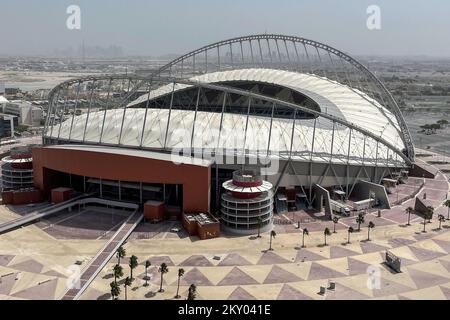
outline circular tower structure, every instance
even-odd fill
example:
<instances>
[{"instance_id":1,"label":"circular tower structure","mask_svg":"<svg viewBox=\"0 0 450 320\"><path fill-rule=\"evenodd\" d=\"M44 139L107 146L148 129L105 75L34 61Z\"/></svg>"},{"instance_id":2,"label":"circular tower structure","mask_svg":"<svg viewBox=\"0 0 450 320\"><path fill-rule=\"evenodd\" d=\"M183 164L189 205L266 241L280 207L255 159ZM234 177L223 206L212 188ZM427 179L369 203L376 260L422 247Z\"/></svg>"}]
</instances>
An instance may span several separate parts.
<instances>
[{"instance_id":1,"label":"circular tower structure","mask_svg":"<svg viewBox=\"0 0 450 320\"><path fill-rule=\"evenodd\" d=\"M11 149L10 156L4 157L2 160L3 163L1 168L2 170L2 189L19 189L24 188L33 187L33 177L32 154L30 146L19 146Z\"/></svg>"},{"instance_id":2,"label":"circular tower structure","mask_svg":"<svg viewBox=\"0 0 450 320\"><path fill-rule=\"evenodd\" d=\"M233 173L233 179L224 182L222 186L227 191L222 194L221 209L221 218L223 229L240 234L255 234L260 227L260 232L271 231L273 224L273 200L272 183L262 180L261 176L253 171L245 170L240 170Z\"/></svg>"}]
</instances>

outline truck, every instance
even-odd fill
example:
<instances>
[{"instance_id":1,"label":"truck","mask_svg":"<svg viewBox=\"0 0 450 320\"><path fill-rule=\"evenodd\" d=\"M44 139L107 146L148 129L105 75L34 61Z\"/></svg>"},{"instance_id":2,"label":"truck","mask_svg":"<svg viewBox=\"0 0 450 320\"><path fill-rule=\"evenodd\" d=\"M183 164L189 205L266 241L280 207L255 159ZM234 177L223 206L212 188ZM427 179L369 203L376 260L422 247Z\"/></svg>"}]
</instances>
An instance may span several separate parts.
<instances>
[{"instance_id":1,"label":"truck","mask_svg":"<svg viewBox=\"0 0 450 320\"><path fill-rule=\"evenodd\" d=\"M332 211L341 215L346 216L350 216L350 212L351 212L350 208L344 204L338 202L333 200L330 200L330 203Z\"/></svg>"},{"instance_id":2,"label":"truck","mask_svg":"<svg viewBox=\"0 0 450 320\"><path fill-rule=\"evenodd\" d=\"M370 198L368 199L363 200L355 202L354 203L354 210L358 211L370 209L376 205L378 205L378 201L376 199Z\"/></svg>"}]
</instances>

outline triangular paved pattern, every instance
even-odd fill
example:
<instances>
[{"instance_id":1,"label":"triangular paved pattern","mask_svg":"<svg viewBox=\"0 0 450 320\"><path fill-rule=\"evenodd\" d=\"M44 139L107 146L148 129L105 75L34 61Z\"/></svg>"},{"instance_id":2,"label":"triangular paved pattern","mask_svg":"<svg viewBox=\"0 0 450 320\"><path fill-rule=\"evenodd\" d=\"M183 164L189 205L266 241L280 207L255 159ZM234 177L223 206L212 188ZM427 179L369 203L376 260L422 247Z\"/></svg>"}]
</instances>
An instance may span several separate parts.
<instances>
[{"instance_id":1,"label":"triangular paved pattern","mask_svg":"<svg viewBox=\"0 0 450 320\"><path fill-rule=\"evenodd\" d=\"M271 251L266 251L268 252L263 253L257 264L259 265L272 264L276 264L288 263L292 262L288 260L283 258Z\"/></svg>"},{"instance_id":2,"label":"triangular paved pattern","mask_svg":"<svg viewBox=\"0 0 450 320\"><path fill-rule=\"evenodd\" d=\"M15 279L17 274L15 273L9 275L1 277L0 288L0 295L9 295L11 290L12 289L14 285L16 280Z\"/></svg>"},{"instance_id":3,"label":"triangular paved pattern","mask_svg":"<svg viewBox=\"0 0 450 320\"><path fill-rule=\"evenodd\" d=\"M218 284L219 286L232 285L242 285L259 284L257 281L235 266Z\"/></svg>"},{"instance_id":4,"label":"triangular paved pattern","mask_svg":"<svg viewBox=\"0 0 450 320\"><path fill-rule=\"evenodd\" d=\"M443 260L439 260L439 261L444 268L449 272L450 272L450 261Z\"/></svg>"},{"instance_id":5,"label":"triangular paved pattern","mask_svg":"<svg viewBox=\"0 0 450 320\"><path fill-rule=\"evenodd\" d=\"M277 298L277 300L313 300L312 298L304 294L298 290L287 284L285 284L282 288Z\"/></svg>"},{"instance_id":6,"label":"triangular paved pattern","mask_svg":"<svg viewBox=\"0 0 450 320\"><path fill-rule=\"evenodd\" d=\"M339 283L336 283L336 287L334 291L328 291L327 294L326 299L329 300L361 300L370 298L370 297L350 288Z\"/></svg>"},{"instance_id":7,"label":"triangular paved pattern","mask_svg":"<svg viewBox=\"0 0 450 320\"><path fill-rule=\"evenodd\" d=\"M251 264L248 260L244 258L240 255L236 253L230 253L217 265L222 266L234 266L251 265Z\"/></svg>"},{"instance_id":8,"label":"triangular paved pattern","mask_svg":"<svg viewBox=\"0 0 450 320\"><path fill-rule=\"evenodd\" d=\"M166 263L167 266L174 266L174 264L170 257L168 256L155 256L147 259L148 260L150 261L152 265L156 266L160 266L162 263ZM145 266L145 261L143 263Z\"/></svg>"},{"instance_id":9,"label":"triangular paved pattern","mask_svg":"<svg viewBox=\"0 0 450 320\"><path fill-rule=\"evenodd\" d=\"M205 256L201 255L193 255L185 260L178 265L183 266L213 266L213 265Z\"/></svg>"},{"instance_id":10,"label":"triangular paved pattern","mask_svg":"<svg viewBox=\"0 0 450 320\"><path fill-rule=\"evenodd\" d=\"M229 295L228 300L256 300L256 298L245 290L239 286Z\"/></svg>"},{"instance_id":11,"label":"triangular paved pattern","mask_svg":"<svg viewBox=\"0 0 450 320\"><path fill-rule=\"evenodd\" d=\"M180 284L189 286L192 284L194 284L198 286L211 286L213 285L209 279L202 273L196 268L193 268L193 269L186 273L181 279ZM177 281L176 281L171 285L176 285Z\"/></svg>"},{"instance_id":12,"label":"triangular paved pattern","mask_svg":"<svg viewBox=\"0 0 450 320\"><path fill-rule=\"evenodd\" d=\"M360 242L360 246L362 250L363 253L370 253L375 252L384 251L389 249L389 247L384 246L371 242Z\"/></svg>"},{"instance_id":13,"label":"triangular paved pattern","mask_svg":"<svg viewBox=\"0 0 450 320\"><path fill-rule=\"evenodd\" d=\"M370 265L370 264L354 259L350 257L346 260L348 260L349 271L349 275L354 275L363 274L367 273L367 269Z\"/></svg>"},{"instance_id":14,"label":"triangular paved pattern","mask_svg":"<svg viewBox=\"0 0 450 320\"><path fill-rule=\"evenodd\" d=\"M312 252L306 249L303 248L299 250L296 257L295 262L303 262L312 261L323 260L327 258Z\"/></svg>"},{"instance_id":15,"label":"triangular paved pattern","mask_svg":"<svg viewBox=\"0 0 450 320\"><path fill-rule=\"evenodd\" d=\"M280 283L295 282L303 280L294 274L279 267L275 265L276 266L273 266L270 272L267 276L263 283L266 284L276 283Z\"/></svg>"},{"instance_id":16,"label":"triangular paved pattern","mask_svg":"<svg viewBox=\"0 0 450 320\"><path fill-rule=\"evenodd\" d=\"M443 253L416 247L414 246L409 246L410 249L414 254L420 261L425 261L437 258L442 256L446 254Z\"/></svg>"},{"instance_id":17,"label":"triangular paved pattern","mask_svg":"<svg viewBox=\"0 0 450 320\"><path fill-rule=\"evenodd\" d=\"M448 253L450 253L450 241L441 240L435 239L432 240L444 250Z\"/></svg>"},{"instance_id":18,"label":"triangular paved pattern","mask_svg":"<svg viewBox=\"0 0 450 320\"><path fill-rule=\"evenodd\" d=\"M335 258L347 257L349 256L358 255L359 253L339 246L332 246L330 249L330 256L332 259Z\"/></svg>"},{"instance_id":19,"label":"triangular paved pattern","mask_svg":"<svg viewBox=\"0 0 450 320\"><path fill-rule=\"evenodd\" d=\"M346 276L346 275L340 272L331 269L321 265L315 262L312 262L310 272L308 278L308 280L327 279L335 278L339 277Z\"/></svg>"},{"instance_id":20,"label":"triangular paved pattern","mask_svg":"<svg viewBox=\"0 0 450 320\"><path fill-rule=\"evenodd\" d=\"M45 275L57 277L62 278L66 278L66 276L54 270L50 270L44 273L43 274Z\"/></svg>"},{"instance_id":21,"label":"triangular paved pattern","mask_svg":"<svg viewBox=\"0 0 450 320\"><path fill-rule=\"evenodd\" d=\"M396 282L394 282L384 278L380 278L380 289L374 289L373 292L374 296L377 297L386 296L396 294L413 290L412 288L402 285Z\"/></svg>"},{"instance_id":22,"label":"triangular paved pattern","mask_svg":"<svg viewBox=\"0 0 450 320\"><path fill-rule=\"evenodd\" d=\"M9 263L14 257L13 255L0 255L0 266L7 266Z\"/></svg>"},{"instance_id":23,"label":"triangular paved pattern","mask_svg":"<svg viewBox=\"0 0 450 320\"><path fill-rule=\"evenodd\" d=\"M15 269L32 273L40 273L42 270L44 266L40 263L32 259L19 263L14 265L10 267Z\"/></svg>"},{"instance_id":24,"label":"triangular paved pattern","mask_svg":"<svg viewBox=\"0 0 450 320\"><path fill-rule=\"evenodd\" d=\"M435 236L434 234L428 231L426 232L428 233L423 233L416 235L412 236L418 241L428 239L429 239Z\"/></svg>"},{"instance_id":25,"label":"triangular paved pattern","mask_svg":"<svg viewBox=\"0 0 450 320\"><path fill-rule=\"evenodd\" d=\"M419 289L431 287L437 285L445 284L446 283L450 281L449 279L435 274L433 274L426 272L420 271L416 269L408 268L408 272L410 276L416 284Z\"/></svg>"},{"instance_id":26,"label":"triangular paved pattern","mask_svg":"<svg viewBox=\"0 0 450 320\"><path fill-rule=\"evenodd\" d=\"M55 296L55 288L56 290L58 279L54 279L35 286L18 292L12 295L16 297L34 300L53 300Z\"/></svg>"},{"instance_id":27,"label":"triangular paved pattern","mask_svg":"<svg viewBox=\"0 0 450 320\"><path fill-rule=\"evenodd\" d=\"M442 292L448 301L449 299L450 301L450 288L445 287L441 286L440 287L440 288Z\"/></svg>"},{"instance_id":28,"label":"triangular paved pattern","mask_svg":"<svg viewBox=\"0 0 450 320\"><path fill-rule=\"evenodd\" d=\"M416 241L408 239L402 238L395 238L397 239L392 239L387 242L393 247L396 247L408 245L415 243Z\"/></svg>"}]
</instances>

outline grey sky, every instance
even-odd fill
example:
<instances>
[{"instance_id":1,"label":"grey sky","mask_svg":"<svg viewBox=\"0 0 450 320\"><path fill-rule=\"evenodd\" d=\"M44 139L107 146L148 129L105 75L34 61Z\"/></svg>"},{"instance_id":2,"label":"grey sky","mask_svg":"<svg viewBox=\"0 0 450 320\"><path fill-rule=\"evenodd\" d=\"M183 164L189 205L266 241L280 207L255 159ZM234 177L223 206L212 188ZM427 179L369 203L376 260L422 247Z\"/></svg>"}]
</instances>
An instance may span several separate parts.
<instances>
[{"instance_id":1,"label":"grey sky","mask_svg":"<svg viewBox=\"0 0 450 320\"><path fill-rule=\"evenodd\" d=\"M279 33L302 36L326 43L353 54L450 56L450 1L444 0L284 0L145 0L43 0L36 1L18 0L0 0L0 28L1 32L0 55L11 54L39 54L52 53L56 48L79 47L83 40L87 46L104 46L117 45L123 47L126 54L155 55L186 52L209 43L237 36L259 33ZM81 30L67 30L66 25L66 9L71 3L81 6ZM371 3L381 7L381 30L369 31L366 26L366 9Z\"/></svg>"}]
</instances>

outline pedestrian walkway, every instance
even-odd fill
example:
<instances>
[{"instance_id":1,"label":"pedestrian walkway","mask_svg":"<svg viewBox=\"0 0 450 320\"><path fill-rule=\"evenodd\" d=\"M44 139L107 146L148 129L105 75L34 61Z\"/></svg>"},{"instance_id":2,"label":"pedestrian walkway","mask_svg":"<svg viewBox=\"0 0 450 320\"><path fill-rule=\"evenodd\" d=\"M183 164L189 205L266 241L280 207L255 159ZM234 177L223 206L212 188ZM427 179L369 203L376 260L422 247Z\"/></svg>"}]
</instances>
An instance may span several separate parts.
<instances>
[{"instance_id":1,"label":"pedestrian walkway","mask_svg":"<svg viewBox=\"0 0 450 320\"><path fill-rule=\"evenodd\" d=\"M113 236L97 254L85 268L81 273L78 288L68 289L61 299L64 300L77 300L108 262L114 255L117 250L123 243L142 220L143 216L142 212L136 209L136 210L123 224Z\"/></svg>"}]
</instances>

